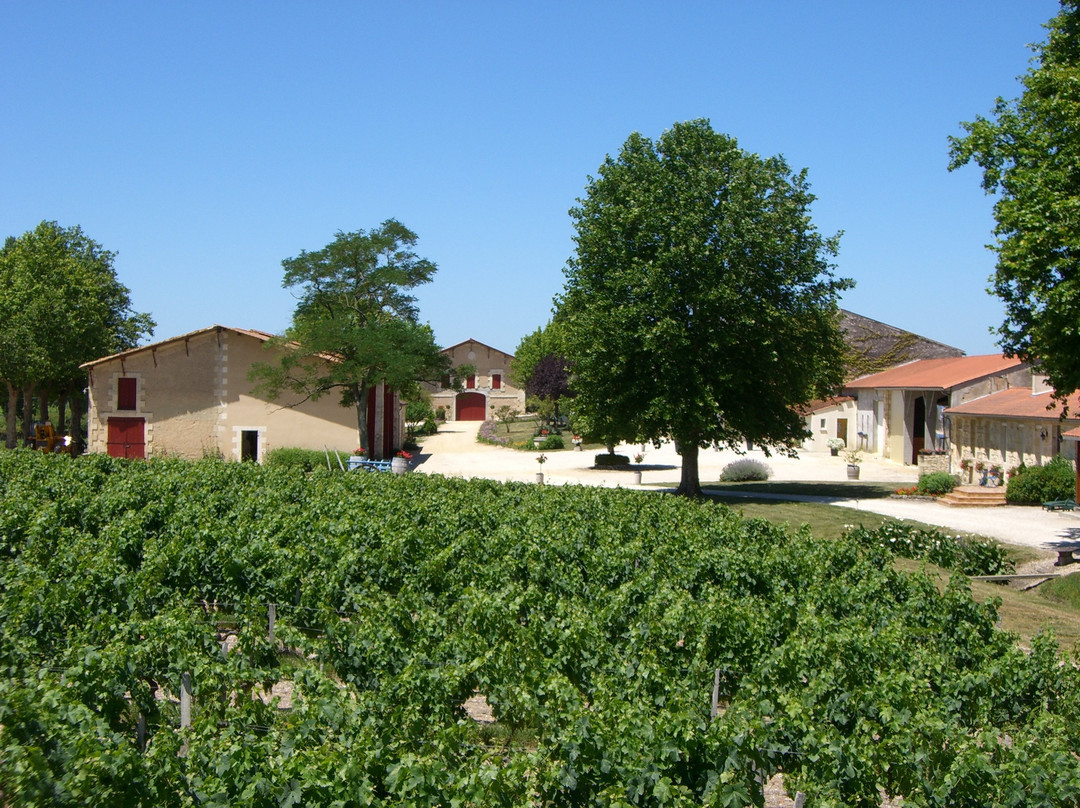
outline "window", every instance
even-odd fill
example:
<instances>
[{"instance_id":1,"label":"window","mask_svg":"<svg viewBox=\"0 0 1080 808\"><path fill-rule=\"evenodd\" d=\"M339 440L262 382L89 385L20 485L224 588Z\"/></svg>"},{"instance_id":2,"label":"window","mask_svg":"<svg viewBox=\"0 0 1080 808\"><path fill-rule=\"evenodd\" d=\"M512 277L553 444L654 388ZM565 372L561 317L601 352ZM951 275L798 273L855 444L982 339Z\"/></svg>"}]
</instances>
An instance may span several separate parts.
<instances>
[{"instance_id":1,"label":"window","mask_svg":"<svg viewBox=\"0 0 1080 808\"><path fill-rule=\"evenodd\" d=\"M451 378L449 374L442 375L441 386L444 388L451 388Z\"/></svg>"},{"instance_id":2,"label":"window","mask_svg":"<svg viewBox=\"0 0 1080 808\"><path fill-rule=\"evenodd\" d=\"M128 410L133 411L137 409L137 392L136 379L133 377L120 377L117 381L117 410Z\"/></svg>"},{"instance_id":3,"label":"window","mask_svg":"<svg viewBox=\"0 0 1080 808\"><path fill-rule=\"evenodd\" d=\"M476 378L475 374L470 374L467 378L466 387L469 389L475 389L476 385Z\"/></svg>"},{"instance_id":4,"label":"window","mask_svg":"<svg viewBox=\"0 0 1080 808\"><path fill-rule=\"evenodd\" d=\"M491 385L492 389L501 389L501 374L493 373L491 377Z\"/></svg>"}]
</instances>

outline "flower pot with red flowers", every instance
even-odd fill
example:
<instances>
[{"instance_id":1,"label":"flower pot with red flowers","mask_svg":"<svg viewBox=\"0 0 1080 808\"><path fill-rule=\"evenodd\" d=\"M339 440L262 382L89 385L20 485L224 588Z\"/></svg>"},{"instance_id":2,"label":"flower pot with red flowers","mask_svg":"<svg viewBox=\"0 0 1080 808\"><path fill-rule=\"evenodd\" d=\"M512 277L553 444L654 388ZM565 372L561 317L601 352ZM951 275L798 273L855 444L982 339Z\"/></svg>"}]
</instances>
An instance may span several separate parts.
<instances>
[{"instance_id":1,"label":"flower pot with red flowers","mask_svg":"<svg viewBox=\"0 0 1080 808\"><path fill-rule=\"evenodd\" d=\"M391 462L391 471L395 474L403 474L407 472L411 461L413 457L410 453L403 451L399 451Z\"/></svg>"}]
</instances>

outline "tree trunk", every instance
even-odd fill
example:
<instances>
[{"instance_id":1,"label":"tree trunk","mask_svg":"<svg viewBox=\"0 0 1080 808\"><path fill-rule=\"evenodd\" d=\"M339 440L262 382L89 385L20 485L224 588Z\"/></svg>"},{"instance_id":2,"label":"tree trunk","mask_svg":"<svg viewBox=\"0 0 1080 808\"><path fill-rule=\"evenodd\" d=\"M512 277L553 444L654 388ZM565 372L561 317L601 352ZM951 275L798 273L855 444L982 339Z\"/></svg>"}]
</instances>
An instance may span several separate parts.
<instances>
[{"instance_id":1,"label":"tree trunk","mask_svg":"<svg viewBox=\"0 0 1080 808\"><path fill-rule=\"evenodd\" d=\"M38 393L39 415L39 420L42 424L50 421L49 404L49 390L44 388Z\"/></svg>"},{"instance_id":2,"label":"tree trunk","mask_svg":"<svg viewBox=\"0 0 1080 808\"><path fill-rule=\"evenodd\" d=\"M68 394L71 407L71 422L69 435L71 439L71 448L74 453L81 453L84 448L84 440L82 430L82 416L86 409L82 394L76 388Z\"/></svg>"},{"instance_id":3,"label":"tree trunk","mask_svg":"<svg viewBox=\"0 0 1080 808\"><path fill-rule=\"evenodd\" d=\"M33 436L34 389L32 384L23 389L23 425L22 432L24 443L28 446L32 446Z\"/></svg>"},{"instance_id":4,"label":"tree trunk","mask_svg":"<svg viewBox=\"0 0 1080 808\"><path fill-rule=\"evenodd\" d=\"M18 444L18 434L17 413L19 392L17 388L9 382L6 382L8 395L7 404L6 429L6 448L11 449L16 448Z\"/></svg>"},{"instance_id":5,"label":"tree trunk","mask_svg":"<svg viewBox=\"0 0 1080 808\"><path fill-rule=\"evenodd\" d=\"M353 384L352 393L356 410L359 436L359 445L369 459L377 459L369 445L368 434L368 386L364 384Z\"/></svg>"},{"instance_id":6,"label":"tree trunk","mask_svg":"<svg viewBox=\"0 0 1080 808\"><path fill-rule=\"evenodd\" d=\"M56 427L57 432L61 434L66 433L66 413L69 396L67 392L61 392L57 397L58 417Z\"/></svg>"},{"instance_id":7,"label":"tree trunk","mask_svg":"<svg viewBox=\"0 0 1080 808\"><path fill-rule=\"evenodd\" d=\"M699 472L699 448L696 440L684 442L676 440L676 448L682 458L680 483L674 494L691 498L699 498L703 496L700 485Z\"/></svg>"}]
</instances>

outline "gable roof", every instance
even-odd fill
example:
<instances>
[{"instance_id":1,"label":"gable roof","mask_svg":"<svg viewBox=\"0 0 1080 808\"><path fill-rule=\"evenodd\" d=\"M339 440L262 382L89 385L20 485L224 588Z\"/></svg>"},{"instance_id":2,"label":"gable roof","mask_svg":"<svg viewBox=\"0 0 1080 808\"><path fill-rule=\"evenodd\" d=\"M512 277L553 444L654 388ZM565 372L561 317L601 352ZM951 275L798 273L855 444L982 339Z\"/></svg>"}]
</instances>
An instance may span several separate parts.
<instances>
[{"instance_id":1,"label":"gable roof","mask_svg":"<svg viewBox=\"0 0 1080 808\"><path fill-rule=\"evenodd\" d=\"M987 395L946 410L947 414L1007 418L1042 419L1058 419L1061 415L1061 406L1052 399L1050 391L1034 394L1030 387L1019 387ZM1080 394L1074 393L1067 398L1068 409L1074 419L1080 416Z\"/></svg>"},{"instance_id":2,"label":"gable roof","mask_svg":"<svg viewBox=\"0 0 1080 808\"><path fill-rule=\"evenodd\" d=\"M512 354L481 342L471 338L441 349L441 353L448 353L459 347L468 345L477 346L503 355L511 358L515 355Z\"/></svg>"},{"instance_id":3,"label":"gable roof","mask_svg":"<svg viewBox=\"0 0 1080 808\"><path fill-rule=\"evenodd\" d=\"M953 357L964 356L963 350L884 323L844 309L839 309L840 325L848 351L845 361L847 374L850 378L864 376L919 359Z\"/></svg>"},{"instance_id":4,"label":"gable roof","mask_svg":"<svg viewBox=\"0 0 1080 808\"><path fill-rule=\"evenodd\" d=\"M1004 372L1021 368L1025 364L1017 358L1007 358L1001 354L969 356L917 360L879 373L861 377L845 384L845 389L898 389L947 390Z\"/></svg>"},{"instance_id":5,"label":"gable roof","mask_svg":"<svg viewBox=\"0 0 1080 808\"><path fill-rule=\"evenodd\" d=\"M81 364L80 368L89 369L101 364L119 359L123 359L145 351L155 351L167 345L186 341L212 333L218 333L226 331L248 336L260 341L265 342L275 336L270 333L251 329L243 329L219 325L215 325L210 327L197 330L179 336L137 347Z\"/></svg>"}]
</instances>

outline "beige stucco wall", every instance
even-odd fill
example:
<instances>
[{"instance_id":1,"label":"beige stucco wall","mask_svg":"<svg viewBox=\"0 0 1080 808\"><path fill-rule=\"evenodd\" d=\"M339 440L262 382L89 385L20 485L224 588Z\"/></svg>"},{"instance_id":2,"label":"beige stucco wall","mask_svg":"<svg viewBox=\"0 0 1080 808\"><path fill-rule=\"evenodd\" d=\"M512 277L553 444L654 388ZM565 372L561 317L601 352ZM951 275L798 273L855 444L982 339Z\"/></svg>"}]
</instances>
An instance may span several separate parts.
<instances>
[{"instance_id":1,"label":"beige stucco wall","mask_svg":"<svg viewBox=\"0 0 1080 808\"><path fill-rule=\"evenodd\" d=\"M342 408L335 393L294 406L286 393L277 404L254 397L246 374L254 362L273 360L273 354L264 350L261 340L227 329L197 334L188 340L166 343L154 350L144 350L94 366L90 374L89 451L107 452L107 425L109 417L136 417L145 419L146 456L174 455L195 459L212 454L239 460L241 432L249 430L257 431L259 461L273 448L295 447L351 453L359 444L354 408ZM136 411L117 411L117 379L123 375L136 377L137 404ZM382 394L377 397L376 446L382 446ZM400 425L401 412L393 414Z\"/></svg>"},{"instance_id":2,"label":"beige stucco wall","mask_svg":"<svg viewBox=\"0 0 1080 808\"><path fill-rule=\"evenodd\" d=\"M833 437L840 437L846 441L846 446L853 448L857 446L856 418L857 414L855 402L844 402L831 406L822 408L807 416L806 423L812 435L803 444L803 448L808 451L829 451L827 440ZM842 418L847 420L846 430L841 430L838 423Z\"/></svg>"},{"instance_id":3,"label":"beige stucco wall","mask_svg":"<svg viewBox=\"0 0 1080 808\"><path fill-rule=\"evenodd\" d=\"M468 391L482 394L486 401L486 411L490 417L499 407L510 405L520 412L525 411L525 392L511 384L509 377L512 355L471 340L444 350L451 360L451 366L456 368L471 364L476 370L476 386ZM455 402L457 391L444 388L440 385L427 385L432 407L445 406L447 420L454 420L456 411ZM501 374L501 388L496 390L492 386L492 378L494 374Z\"/></svg>"}]
</instances>

